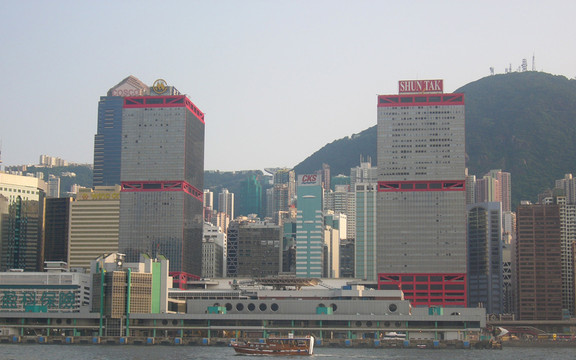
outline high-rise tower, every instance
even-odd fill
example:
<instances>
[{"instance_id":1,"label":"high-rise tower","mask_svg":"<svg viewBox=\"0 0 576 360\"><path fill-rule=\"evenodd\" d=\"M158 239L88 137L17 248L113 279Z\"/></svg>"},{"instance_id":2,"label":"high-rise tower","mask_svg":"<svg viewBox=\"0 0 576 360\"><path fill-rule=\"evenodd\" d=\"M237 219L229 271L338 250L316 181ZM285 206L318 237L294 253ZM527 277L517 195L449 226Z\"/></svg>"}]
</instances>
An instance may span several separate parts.
<instances>
[{"instance_id":1,"label":"high-rise tower","mask_svg":"<svg viewBox=\"0 0 576 360\"><path fill-rule=\"evenodd\" d=\"M463 94L443 94L443 80L399 81L399 95L384 95L378 97L378 182L377 267L380 288L400 288L414 305L443 305L466 306L466 229L465 176L465 119Z\"/></svg>"},{"instance_id":2,"label":"high-rise tower","mask_svg":"<svg viewBox=\"0 0 576 360\"><path fill-rule=\"evenodd\" d=\"M204 115L186 95L181 95L173 86L168 86L164 80L157 80L151 88L149 96L124 97L123 101L121 175L120 218L119 251L125 253L129 262L138 261L140 252L152 255L162 254L170 260L170 270L201 275L202 250L204 146Z\"/></svg>"},{"instance_id":3,"label":"high-rise tower","mask_svg":"<svg viewBox=\"0 0 576 360\"><path fill-rule=\"evenodd\" d=\"M317 173L315 174L298 175L297 200L297 219L296 248L296 277L322 277L323 273L323 230L324 226L323 209L323 191L321 179L321 175Z\"/></svg>"},{"instance_id":4,"label":"high-rise tower","mask_svg":"<svg viewBox=\"0 0 576 360\"><path fill-rule=\"evenodd\" d=\"M122 122L123 98L130 96L140 96L149 94L149 87L133 76L129 76L113 87L108 91L107 95L101 97L98 106L98 119L97 132L94 143L94 157L93 186L109 186L120 185L121 154L122 140Z\"/></svg>"}]
</instances>

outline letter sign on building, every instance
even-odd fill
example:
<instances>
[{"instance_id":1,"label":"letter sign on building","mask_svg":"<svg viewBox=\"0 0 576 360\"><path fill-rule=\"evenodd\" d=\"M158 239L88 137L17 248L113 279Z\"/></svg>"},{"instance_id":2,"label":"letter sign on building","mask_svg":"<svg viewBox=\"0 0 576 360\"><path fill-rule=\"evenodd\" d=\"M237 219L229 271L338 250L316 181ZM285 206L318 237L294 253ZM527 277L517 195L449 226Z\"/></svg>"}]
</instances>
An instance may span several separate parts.
<instances>
[{"instance_id":1,"label":"letter sign on building","mask_svg":"<svg viewBox=\"0 0 576 360\"><path fill-rule=\"evenodd\" d=\"M443 80L403 80L399 82L399 94L412 94L435 93L443 93Z\"/></svg>"},{"instance_id":2,"label":"letter sign on building","mask_svg":"<svg viewBox=\"0 0 576 360\"><path fill-rule=\"evenodd\" d=\"M304 175L299 175L299 180L298 184L301 185L320 185L320 179L318 174L308 174Z\"/></svg>"}]
</instances>

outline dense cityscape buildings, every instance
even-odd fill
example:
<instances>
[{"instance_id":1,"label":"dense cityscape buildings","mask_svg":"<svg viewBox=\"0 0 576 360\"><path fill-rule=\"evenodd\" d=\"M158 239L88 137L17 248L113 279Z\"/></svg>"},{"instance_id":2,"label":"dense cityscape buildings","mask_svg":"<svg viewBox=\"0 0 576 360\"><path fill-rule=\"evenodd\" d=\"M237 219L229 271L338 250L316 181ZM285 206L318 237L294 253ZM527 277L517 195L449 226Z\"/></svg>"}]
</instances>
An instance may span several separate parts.
<instances>
[{"instance_id":1,"label":"dense cityscape buildings","mask_svg":"<svg viewBox=\"0 0 576 360\"><path fill-rule=\"evenodd\" d=\"M399 286L414 305L455 305L466 306L466 255L465 196L465 110L463 94L443 94L443 80L399 81L399 95L382 95L378 97L378 162L377 269L380 287Z\"/></svg>"},{"instance_id":2,"label":"dense cityscape buildings","mask_svg":"<svg viewBox=\"0 0 576 360\"><path fill-rule=\"evenodd\" d=\"M351 279L340 289L332 289L340 296L350 295L354 301L363 297L364 286L375 294L396 293L409 309L430 308L431 314L445 308L482 308L490 317L503 315L522 320L561 320L575 315L574 252L576 241L576 218L575 181L570 173L556 182L555 188L539 195L538 203L523 202L515 213L511 198L511 174L496 168L476 177L465 170L465 103L463 94L444 94L441 80L400 81L398 95L379 95L377 108L378 166L373 166L370 158L364 159L347 174L331 175L330 164L323 163L316 171L301 175L288 168L267 169L272 176L246 175L237 187L204 187L204 115L187 97L160 79L149 87L131 75L109 90L98 102L98 132L95 136L93 186L79 189L73 197L60 197L60 178L51 174L47 178L0 173L0 270L13 272L72 271L70 293L55 285L52 296L58 296L66 312L91 304L91 310L107 317L108 335L121 336L128 313L120 304L130 303L133 313L152 314L201 310L204 314L241 312L242 296L252 296L238 290L248 284L284 289L318 282L329 288L330 279ZM260 288L262 314L277 300ZM63 166L64 160L43 155L39 163L45 167ZM7 276L11 294L22 298L15 276ZM8 290L0 294L0 312L17 303L8 300ZM324 302L316 307L317 314L332 314L337 310ZM214 294L207 289L227 281L229 287ZM209 297L227 297L229 304L214 303ZM389 308L387 315L407 316ZM361 327L368 327L369 318L358 321ZM193 298L211 303L185 303ZM42 274L30 278L37 286ZM48 276L49 281L61 281L62 277ZM18 311L32 304L18 303ZM91 294L85 283L93 282Z\"/></svg>"}]
</instances>

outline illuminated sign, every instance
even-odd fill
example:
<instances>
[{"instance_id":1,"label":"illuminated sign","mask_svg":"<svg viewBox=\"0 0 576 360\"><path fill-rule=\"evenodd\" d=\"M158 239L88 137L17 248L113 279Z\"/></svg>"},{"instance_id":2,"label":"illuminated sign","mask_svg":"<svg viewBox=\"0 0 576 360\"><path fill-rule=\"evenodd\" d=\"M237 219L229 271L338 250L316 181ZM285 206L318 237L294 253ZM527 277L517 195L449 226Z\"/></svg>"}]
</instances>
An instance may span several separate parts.
<instances>
[{"instance_id":1,"label":"illuminated sign","mask_svg":"<svg viewBox=\"0 0 576 360\"><path fill-rule=\"evenodd\" d=\"M299 179L298 184L301 185L319 185L321 184L321 180L319 175L317 174L308 174L304 175L299 175Z\"/></svg>"},{"instance_id":2,"label":"illuminated sign","mask_svg":"<svg viewBox=\"0 0 576 360\"><path fill-rule=\"evenodd\" d=\"M431 93L443 93L443 80L403 80L399 82L399 94L405 94L412 93L410 94Z\"/></svg>"},{"instance_id":3,"label":"illuminated sign","mask_svg":"<svg viewBox=\"0 0 576 360\"><path fill-rule=\"evenodd\" d=\"M152 88L154 92L158 94L162 94L166 92L168 89L168 87L166 81L162 79L157 79L153 84Z\"/></svg>"}]
</instances>

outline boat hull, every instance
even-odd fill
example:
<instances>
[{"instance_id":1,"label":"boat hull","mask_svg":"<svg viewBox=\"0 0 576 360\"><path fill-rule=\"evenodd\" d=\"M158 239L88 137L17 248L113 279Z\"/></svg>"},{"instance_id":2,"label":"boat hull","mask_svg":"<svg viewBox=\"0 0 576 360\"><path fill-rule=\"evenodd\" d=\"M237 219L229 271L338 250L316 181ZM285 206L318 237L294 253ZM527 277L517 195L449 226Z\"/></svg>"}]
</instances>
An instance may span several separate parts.
<instances>
[{"instance_id":1,"label":"boat hull","mask_svg":"<svg viewBox=\"0 0 576 360\"><path fill-rule=\"evenodd\" d=\"M237 354L258 355L286 356L293 355L304 356L313 354L314 338L312 337L305 338L271 338L262 343L253 343L249 342L245 343L233 343L232 346Z\"/></svg>"}]
</instances>

